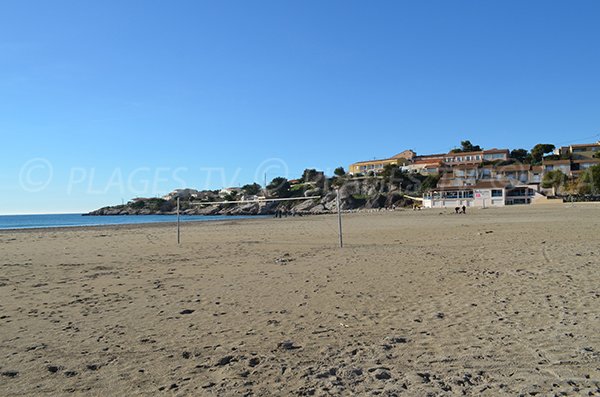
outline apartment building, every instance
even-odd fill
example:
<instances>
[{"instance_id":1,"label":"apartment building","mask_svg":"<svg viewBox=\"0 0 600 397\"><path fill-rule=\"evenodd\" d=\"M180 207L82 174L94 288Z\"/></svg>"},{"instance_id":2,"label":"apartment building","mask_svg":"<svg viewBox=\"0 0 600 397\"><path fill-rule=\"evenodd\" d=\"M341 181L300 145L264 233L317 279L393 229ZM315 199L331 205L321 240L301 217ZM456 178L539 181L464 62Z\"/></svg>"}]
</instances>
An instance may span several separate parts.
<instances>
[{"instance_id":1,"label":"apartment building","mask_svg":"<svg viewBox=\"0 0 600 397\"><path fill-rule=\"evenodd\" d=\"M427 155L417 155L413 150L406 150L390 158L362 161L354 163L349 166L349 173L353 174L373 172L376 173L383 171L384 167L389 164L401 166L403 170L410 172L416 172L426 174L432 174L439 173L444 166L452 166L464 164L478 164L487 161L499 161L508 159L509 154L508 150L491 149L484 151L464 153L431 154Z\"/></svg>"},{"instance_id":2,"label":"apartment building","mask_svg":"<svg viewBox=\"0 0 600 397\"><path fill-rule=\"evenodd\" d=\"M510 153L508 149L492 149L488 150L472 152L447 153L444 157L443 162L450 165L459 164L479 164L484 162L503 161L508 160Z\"/></svg>"},{"instance_id":3,"label":"apartment building","mask_svg":"<svg viewBox=\"0 0 600 397\"><path fill-rule=\"evenodd\" d=\"M581 160L592 159L600 153L600 141L596 142L597 143L569 145L566 149L566 154L573 160Z\"/></svg>"},{"instance_id":4,"label":"apartment building","mask_svg":"<svg viewBox=\"0 0 600 397\"><path fill-rule=\"evenodd\" d=\"M389 164L394 165L401 166L410 162L416 155L415 151L410 150L406 150L392 157L384 159L377 159L357 162L350 165L349 168L349 174L365 174L371 172L377 173L382 172L385 166Z\"/></svg>"},{"instance_id":5,"label":"apartment building","mask_svg":"<svg viewBox=\"0 0 600 397\"><path fill-rule=\"evenodd\" d=\"M583 144L577 144L568 146L564 146L556 150L555 154L559 156L560 160L544 160L543 163L544 171L547 172L555 170L559 170L569 177L576 178L578 177L588 169L593 166L600 164L600 141L595 143Z\"/></svg>"}]
</instances>

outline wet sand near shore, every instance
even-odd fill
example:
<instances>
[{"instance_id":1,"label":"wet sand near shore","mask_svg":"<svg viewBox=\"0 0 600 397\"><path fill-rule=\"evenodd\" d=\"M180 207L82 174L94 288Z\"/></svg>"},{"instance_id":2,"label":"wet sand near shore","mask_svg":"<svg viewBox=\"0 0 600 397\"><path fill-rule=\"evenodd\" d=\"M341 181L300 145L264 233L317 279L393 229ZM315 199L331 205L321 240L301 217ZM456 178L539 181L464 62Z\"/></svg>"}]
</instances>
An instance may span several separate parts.
<instances>
[{"instance_id":1,"label":"wet sand near shore","mask_svg":"<svg viewBox=\"0 0 600 397\"><path fill-rule=\"evenodd\" d=\"M344 218L344 249L338 248L336 215L182 224L182 244L177 246L174 225L101 227L0 232L0 396L70 395L204 395L208 396L331 395L431 396L600 395L600 204L566 204L546 207L523 206L469 211L466 215L454 215L450 209L346 214Z\"/></svg>"}]
</instances>

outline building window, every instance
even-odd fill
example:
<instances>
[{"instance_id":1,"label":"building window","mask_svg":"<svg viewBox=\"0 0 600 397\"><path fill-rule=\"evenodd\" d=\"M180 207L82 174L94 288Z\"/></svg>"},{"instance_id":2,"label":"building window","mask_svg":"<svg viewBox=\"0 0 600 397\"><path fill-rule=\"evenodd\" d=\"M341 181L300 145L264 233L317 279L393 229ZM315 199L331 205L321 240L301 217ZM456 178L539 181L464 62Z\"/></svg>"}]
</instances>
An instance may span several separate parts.
<instances>
[{"instance_id":1,"label":"building window","mask_svg":"<svg viewBox=\"0 0 600 397\"><path fill-rule=\"evenodd\" d=\"M499 189L493 189L491 194L493 198L494 197L502 197L503 195L503 190Z\"/></svg>"}]
</instances>

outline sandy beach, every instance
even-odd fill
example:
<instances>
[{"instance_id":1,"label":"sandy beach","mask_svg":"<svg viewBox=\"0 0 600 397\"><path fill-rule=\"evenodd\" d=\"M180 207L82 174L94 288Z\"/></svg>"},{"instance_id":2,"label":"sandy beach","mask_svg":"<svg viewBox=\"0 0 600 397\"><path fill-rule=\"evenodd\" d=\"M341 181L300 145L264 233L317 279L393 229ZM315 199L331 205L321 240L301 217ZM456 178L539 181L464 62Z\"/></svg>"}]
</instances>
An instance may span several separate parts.
<instances>
[{"instance_id":1,"label":"sandy beach","mask_svg":"<svg viewBox=\"0 0 600 397\"><path fill-rule=\"evenodd\" d=\"M322 216L184 224L181 245L177 246L174 225L164 225L0 232L0 396L66 395L70 394L95 396L164 395L250 396L325 395L437 396L600 395L600 206L589 204L547 206L529 206L470 211L466 216L438 210L361 213L344 215L345 248L337 248L337 217Z\"/></svg>"}]
</instances>

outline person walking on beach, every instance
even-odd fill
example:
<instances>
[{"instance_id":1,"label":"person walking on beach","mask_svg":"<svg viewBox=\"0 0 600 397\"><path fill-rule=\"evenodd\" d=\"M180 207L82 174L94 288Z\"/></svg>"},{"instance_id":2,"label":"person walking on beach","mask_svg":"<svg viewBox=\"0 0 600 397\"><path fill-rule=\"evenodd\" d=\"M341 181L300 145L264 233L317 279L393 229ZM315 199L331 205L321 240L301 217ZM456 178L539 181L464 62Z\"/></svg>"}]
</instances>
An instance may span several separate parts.
<instances>
[{"instance_id":1,"label":"person walking on beach","mask_svg":"<svg viewBox=\"0 0 600 397\"><path fill-rule=\"evenodd\" d=\"M462 213L465 214L466 214L466 207L464 204L462 207Z\"/></svg>"},{"instance_id":2,"label":"person walking on beach","mask_svg":"<svg viewBox=\"0 0 600 397\"><path fill-rule=\"evenodd\" d=\"M460 213L460 207L455 207L455 213L458 214Z\"/></svg>"}]
</instances>

